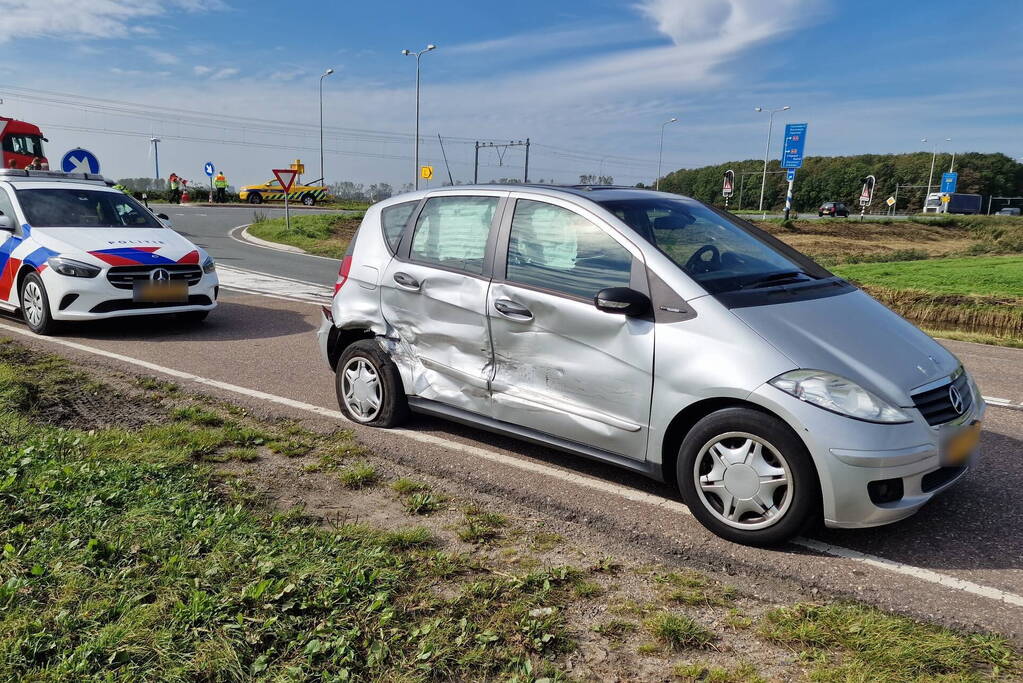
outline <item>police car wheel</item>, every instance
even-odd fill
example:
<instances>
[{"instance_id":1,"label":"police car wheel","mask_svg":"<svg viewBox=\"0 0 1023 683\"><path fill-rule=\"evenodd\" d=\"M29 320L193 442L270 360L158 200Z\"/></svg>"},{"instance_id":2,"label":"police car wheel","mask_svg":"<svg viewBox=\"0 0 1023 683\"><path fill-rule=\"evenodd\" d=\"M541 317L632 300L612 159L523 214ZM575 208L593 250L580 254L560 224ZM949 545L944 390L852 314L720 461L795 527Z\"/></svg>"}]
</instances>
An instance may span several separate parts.
<instances>
[{"instance_id":1,"label":"police car wheel","mask_svg":"<svg viewBox=\"0 0 1023 683\"><path fill-rule=\"evenodd\" d=\"M315 199L312 195L308 195L308 194L302 197L302 204L306 206L311 206L315 205Z\"/></svg>"},{"instance_id":2,"label":"police car wheel","mask_svg":"<svg viewBox=\"0 0 1023 683\"><path fill-rule=\"evenodd\" d=\"M253 193L248 196L248 203L253 204L262 204L262 198L260 194L256 193Z\"/></svg>"},{"instance_id":3,"label":"police car wheel","mask_svg":"<svg viewBox=\"0 0 1023 683\"><path fill-rule=\"evenodd\" d=\"M53 334L57 329L58 323L53 319L45 287L39 275L35 273L31 273L23 279L20 292L20 299L22 314L29 328L34 332L41 335Z\"/></svg>"}]
</instances>

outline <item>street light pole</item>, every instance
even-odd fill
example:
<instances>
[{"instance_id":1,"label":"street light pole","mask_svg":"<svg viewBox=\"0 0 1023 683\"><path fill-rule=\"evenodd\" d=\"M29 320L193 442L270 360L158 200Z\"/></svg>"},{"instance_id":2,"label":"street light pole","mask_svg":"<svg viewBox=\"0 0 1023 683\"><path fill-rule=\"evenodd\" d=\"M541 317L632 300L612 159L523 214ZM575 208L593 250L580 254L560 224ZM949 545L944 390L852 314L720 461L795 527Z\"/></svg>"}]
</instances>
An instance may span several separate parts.
<instances>
[{"instance_id":1,"label":"street light pole","mask_svg":"<svg viewBox=\"0 0 1023 683\"><path fill-rule=\"evenodd\" d=\"M929 195L933 182L933 178L935 165L937 144L935 142L932 146L932 160L930 168L930 171L926 194ZM927 141L927 137L921 139L921 142L926 143ZM951 138L946 138L945 141L951 142ZM953 164L954 162L954 154L953 156Z\"/></svg>"},{"instance_id":2,"label":"street light pole","mask_svg":"<svg viewBox=\"0 0 1023 683\"><path fill-rule=\"evenodd\" d=\"M323 79L335 72L332 68L328 68L319 78L319 114L320 128L319 132L320 140L320 163L321 177L320 182L325 185L324 154L323 123Z\"/></svg>"},{"instance_id":3,"label":"street light pole","mask_svg":"<svg viewBox=\"0 0 1023 683\"><path fill-rule=\"evenodd\" d=\"M662 124L660 131L660 140L658 162L657 176L655 180L655 190L659 190L659 183L661 175L663 150L664 132L666 125L679 121L677 117L673 117Z\"/></svg>"},{"instance_id":4,"label":"street light pole","mask_svg":"<svg viewBox=\"0 0 1023 683\"><path fill-rule=\"evenodd\" d=\"M766 179L770 144L773 131L773 118L774 114L783 111L789 110L791 107L786 105L781 108L770 111L769 128L765 149L765 154L763 167L762 182L759 205L759 211L763 212L763 205L766 183ZM762 107L755 107L753 111L760 112L765 111Z\"/></svg>"},{"instance_id":5,"label":"street light pole","mask_svg":"<svg viewBox=\"0 0 1023 683\"><path fill-rule=\"evenodd\" d=\"M427 52L437 49L435 44L429 44L426 48L418 52L413 52L409 50L401 50L404 56L416 56L416 96L415 131L414 154L414 186L417 191L419 188L419 178L420 174L419 163L419 136L420 114L420 66L421 56Z\"/></svg>"}]
</instances>

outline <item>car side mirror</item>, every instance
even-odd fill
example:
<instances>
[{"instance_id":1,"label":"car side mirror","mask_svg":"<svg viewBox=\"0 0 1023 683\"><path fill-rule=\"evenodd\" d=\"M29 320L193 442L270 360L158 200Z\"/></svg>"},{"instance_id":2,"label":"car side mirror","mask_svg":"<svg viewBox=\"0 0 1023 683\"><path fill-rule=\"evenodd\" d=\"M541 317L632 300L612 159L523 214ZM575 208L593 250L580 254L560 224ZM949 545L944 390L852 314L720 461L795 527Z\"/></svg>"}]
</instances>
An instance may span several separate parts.
<instances>
[{"instance_id":1,"label":"car side mirror","mask_svg":"<svg viewBox=\"0 0 1023 683\"><path fill-rule=\"evenodd\" d=\"M625 287L612 287L601 290L594 298L594 304L597 309L609 313L619 314L631 317L646 315L651 309L651 301L647 295L633 289Z\"/></svg>"},{"instance_id":2,"label":"car side mirror","mask_svg":"<svg viewBox=\"0 0 1023 683\"><path fill-rule=\"evenodd\" d=\"M0 231L15 232L15 226L12 218L4 214L0 213Z\"/></svg>"}]
</instances>

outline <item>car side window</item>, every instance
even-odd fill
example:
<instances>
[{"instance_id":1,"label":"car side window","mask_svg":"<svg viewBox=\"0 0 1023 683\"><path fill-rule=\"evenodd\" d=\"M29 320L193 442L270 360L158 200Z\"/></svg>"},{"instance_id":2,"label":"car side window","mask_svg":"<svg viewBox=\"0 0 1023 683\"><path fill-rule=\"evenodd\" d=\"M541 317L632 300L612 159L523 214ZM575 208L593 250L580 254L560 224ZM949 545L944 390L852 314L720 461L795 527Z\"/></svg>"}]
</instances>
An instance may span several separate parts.
<instances>
[{"instance_id":1,"label":"car side window","mask_svg":"<svg viewBox=\"0 0 1023 683\"><path fill-rule=\"evenodd\" d=\"M427 201L417 220L410 253L412 260L468 272L474 274L482 274L486 247L495 211L500 200L496 197L464 196L433 197Z\"/></svg>"},{"instance_id":2,"label":"car side window","mask_svg":"<svg viewBox=\"0 0 1023 683\"><path fill-rule=\"evenodd\" d=\"M506 280L512 282L588 299L592 299L600 290L609 287L628 287L631 279L632 254L600 228L575 212L544 202L520 199L516 203L509 239Z\"/></svg>"},{"instance_id":3,"label":"car side window","mask_svg":"<svg viewBox=\"0 0 1023 683\"><path fill-rule=\"evenodd\" d=\"M2 188L0 188L0 213L10 218L13 226L16 226L18 219L12 202L6 191Z\"/></svg>"},{"instance_id":4,"label":"car side window","mask_svg":"<svg viewBox=\"0 0 1023 683\"><path fill-rule=\"evenodd\" d=\"M384 208L381 212L381 224L385 240L392 252L396 252L400 242L405 227L418 202L414 201L399 204Z\"/></svg>"}]
</instances>

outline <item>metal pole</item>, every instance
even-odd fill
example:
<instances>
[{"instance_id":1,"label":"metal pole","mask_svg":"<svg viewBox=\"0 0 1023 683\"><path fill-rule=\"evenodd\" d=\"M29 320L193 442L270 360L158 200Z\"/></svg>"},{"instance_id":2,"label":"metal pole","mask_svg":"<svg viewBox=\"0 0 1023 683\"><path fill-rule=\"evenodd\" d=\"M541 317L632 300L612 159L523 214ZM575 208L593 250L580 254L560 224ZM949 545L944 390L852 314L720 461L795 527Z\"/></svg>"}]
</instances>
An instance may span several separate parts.
<instances>
[{"instance_id":1,"label":"metal pole","mask_svg":"<svg viewBox=\"0 0 1023 683\"><path fill-rule=\"evenodd\" d=\"M439 142L446 168L449 177L449 181L450 185L454 185L453 179L448 162L441 135L438 133L437 137Z\"/></svg>"},{"instance_id":2,"label":"metal pole","mask_svg":"<svg viewBox=\"0 0 1023 683\"><path fill-rule=\"evenodd\" d=\"M663 146L664 130L667 123L661 125L660 136L658 163L657 175L655 179L655 190L659 190L659 184L662 167Z\"/></svg>"},{"instance_id":3,"label":"metal pole","mask_svg":"<svg viewBox=\"0 0 1023 683\"><path fill-rule=\"evenodd\" d=\"M478 184L478 178L479 156L479 148L480 144L477 140L475 143L474 176L474 184Z\"/></svg>"},{"instance_id":4,"label":"metal pole","mask_svg":"<svg viewBox=\"0 0 1023 683\"><path fill-rule=\"evenodd\" d=\"M765 154L763 168L762 184L758 211L763 212L763 206L768 162L770 142L773 131L773 117L775 112L773 110L770 114L769 129L765 150Z\"/></svg>"},{"instance_id":5,"label":"metal pole","mask_svg":"<svg viewBox=\"0 0 1023 683\"><path fill-rule=\"evenodd\" d=\"M785 206L784 215L784 220L788 220L790 215L793 193L793 188L794 180L789 180L787 189Z\"/></svg>"},{"instance_id":6,"label":"metal pole","mask_svg":"<svg viewBox=\"0 0 1023 683\"><path fill-rule=\"evenodd\" d=\"M159 164L158 149L159 139L154 138L150 140L153 143L154 151L155 167L156 179L160 179Z\"/></svg>"},{"instance_id":7,"label":"metal pole","mask_svg":"<svg viewBox=\"0 0 1023 683\"><path fill-rule=\"evenodd\" d=\"M286 228L287 232L290 232L290 212L288 196L290 189L284 191L284 198L286 217Z\"/></svg>"},{"instance_id":8,"label":"metal pole","mask_svg":"<svg viewBox=\"0 0 1023 683\"><path fill-rule=\"evenodd\" d=\"M320 155L321 183L325 185L324 150L323 112L323 79L331 74L335 71L331 68L325 71L319 78L319 131Z\"/></svg>"},{"instance_id":9,"label":"metal pole","mask_svg":"<svg viewBox=\"0 0 1023 683\"><path fill-rule=\"evenodd\" d=\"M744 188L744 180L746 173L740 173L740 192L737 210L739 212L742 208L742 204Z\"/></svg>"},{"instance_id":10,"label":"metal pole","mask_svg":"<svg viewBox=\"0 0 1023 683\"><path fill-rule=\"evenodd\" d=\"M894 195L895 202L892 207L892 214L894 217L897 213L897 205L900 186L897 182L896 188L895 197Z\"/></svg>"},{"instance_id":11,"label":"metal pole","mask_svg":"<svg viewBox=\"0 0 1023 683\"><path fill-rule=\"evenodd\" d=\"M992 204L994 196L992 194L989 198L989 206L987 211L987 215L990 215L991 213Z\"/></svg>"},{"instance_id":12,"label":"metal pole","mask_svg":"<svg viewBox=\"0 0 1023 683\"><path fill-rule=\"evenodd\" d=\"M421 53L416 53L417 60L416 65L416 91L415 132L414 155L414 186L417 191L419 188L419 129L420 105L420 65Z\"/></svg>"},{"instance_id":13,"label":"metal pole","mask_svg":"<svg viewBox=\"0 0 1023 683\"><path fill-rule=\"evenodd\" d=\"M936 142L932 148L932 161L931 165L927 189L927 195L929 195L933 182L933 177L935 164L936 154Z\"/></svg>"},{"instance_id":14,"label":"metal pole","mask_svg":"<svg viewBox=\"0 0 1023 683\"><path fill-rule=\"evenodd\" d=\"M952 173L954 170L955 154L954 150L951 157L951 161L949 169L949 173Z\"/></svg>"},{"instance_id":15,"label":"metal pole","mask_svg":"<svg viewBox=\"0 0 1023 683\"><path fill-rule=\"evenodd\" d=\"M525 145L526 149L525 152L524 175L524 184L529 182L528 178L529 158L530 141L528 137Z\"/></svg>"}]
</instances>

